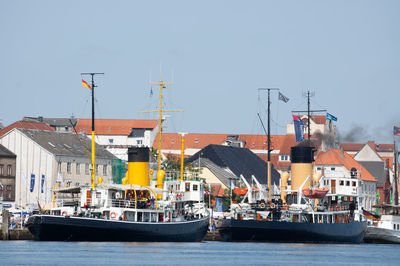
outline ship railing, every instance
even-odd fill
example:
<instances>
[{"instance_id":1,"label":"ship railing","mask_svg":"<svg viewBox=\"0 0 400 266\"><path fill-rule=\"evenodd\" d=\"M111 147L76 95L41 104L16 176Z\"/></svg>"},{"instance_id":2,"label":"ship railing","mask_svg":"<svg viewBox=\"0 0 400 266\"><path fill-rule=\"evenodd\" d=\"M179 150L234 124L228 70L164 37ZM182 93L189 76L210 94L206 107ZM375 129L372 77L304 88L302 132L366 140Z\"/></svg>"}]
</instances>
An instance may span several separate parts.
<instances>
[{"instance_id":1,"label":"ship railing","mask_svg":"<svg viewBox=\"0 0 400 266\"><path fill-rule=\"evenodd\" d=\"M70 207L79 206L80 202L79 200L74 200L68 199L70 200L61 199L57 199L56 202L56 206L61 207Z\"/></svg>"},{"instance_id":2,"label":"ship railing","mask_svg":"<svg viewBox=\"0 0 400 266\"><path fill-rule=\"evenodd\" d=\"M142 209L155 209L155 205L154 200L142 199L137 200L135 205L135 200L116 199L112 199L111 203L111 207L123 208Z\"/></svg>"}]
</instances>

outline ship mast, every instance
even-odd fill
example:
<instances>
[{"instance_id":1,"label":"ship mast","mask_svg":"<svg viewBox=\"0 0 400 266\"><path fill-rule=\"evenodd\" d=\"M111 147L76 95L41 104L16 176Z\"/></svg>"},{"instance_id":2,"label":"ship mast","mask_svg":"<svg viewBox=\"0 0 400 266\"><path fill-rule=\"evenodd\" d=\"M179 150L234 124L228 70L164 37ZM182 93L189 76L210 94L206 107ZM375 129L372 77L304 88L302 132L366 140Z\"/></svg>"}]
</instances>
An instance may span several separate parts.
<instances>
[{"instance_id":1,"label":"ship mast","mask_svg":"<svg viewBox=\"0 0 400 266\"><path fill-rule=\"evenodd\" d=\"M268 94L268 107L267 111L268 115L267 126L268 131L267 132L267 146L268 152L267 150L268 157L267 155L268 174L268 178L267 182L268 188L268 199L267 197L268 202L270 202L272 198L271 195L271 160L270 156L271 150L270 129L270 103L271 105L270 96L270 91L273 90L280 90L277 88L260 88L257 90L267 90Z\"/></svg>"},{"instance_id":2,"label":"ship mast","mask_svg":"<svg viewBox=\"0 0 400 266\"><path fill-rule=\"evenodd\" d=\"M91 84L92 112L92 130L91 134L92 138L92 158L91 165L92 163L91 182L91 188L94 189L95 187L95 117L94 98L94 93L95 87L97 87L94 82L94 75L104 75L104 73L81 73L81 75L91 75Z\"/></svg>"},{"instance_id":3,"label":"ship mast","mask_svg":"<svg viewBox=\"0 0 400 266\"><path fill-rule=\"evenodd\" d=\"M161 157L162 137L162 120L163 122L162 116L163 112L182 112L185 110L163 110L162 107L162 96L163 88L166 88L166 85L171 85L172 83L163 82L162 77L160 73L160 81L158 82L150 82L150 84L157 85L159 85L159 110L146 111L142 111L139 113L144 113L157 112L159 113L158 126L159 124L158 134L158 138L157 159L157 171L159 172L161 169Z\"/></svg>"},{"instance_id":4,"label":"ship mast","mask_svg":"<svg viewBox=\"0 0 400 266\"><path fill-rule=\"evenodd\" d=\"M397 174L398 176L397 170L398 172L397 166L398 154L397 152L396 143L394 140L394 183L395 187L394 196L394 205L398 206L398 187Z\"/></svg>"}]
</instances>

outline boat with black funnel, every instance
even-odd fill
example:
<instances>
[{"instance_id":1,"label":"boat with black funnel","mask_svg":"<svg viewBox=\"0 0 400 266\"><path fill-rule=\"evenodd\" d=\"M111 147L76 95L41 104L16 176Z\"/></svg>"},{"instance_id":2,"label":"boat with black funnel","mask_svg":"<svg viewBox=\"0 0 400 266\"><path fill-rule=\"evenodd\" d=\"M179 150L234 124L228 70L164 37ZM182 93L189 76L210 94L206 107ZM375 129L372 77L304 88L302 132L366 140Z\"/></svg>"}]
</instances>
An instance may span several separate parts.
<instances>
[{"instance_id":1,"label":"boat with black funnel","mask_svg":"<svg viewBox=\"0 0 400 266\"><path fill-rule=\"evenodd\" d=\"M272 198L271 201L257 198L260 188L255 189L247 183L248 192L242 203L232 204L229 218L219 221L218 227L221 235L226 241L255 241L278 242L325 243L359 243L363 240L367 225L366 220L356 204L357 199L351 204L349 210L340 210L332 209L324 197L329 188L324 188L322 181L324 177L317 173L313 174L314 148L309 141L305 140L298 145L291 148L291 174L284 172L281 176L281 193L280 198Z\"/></svg>"}]
</instances>

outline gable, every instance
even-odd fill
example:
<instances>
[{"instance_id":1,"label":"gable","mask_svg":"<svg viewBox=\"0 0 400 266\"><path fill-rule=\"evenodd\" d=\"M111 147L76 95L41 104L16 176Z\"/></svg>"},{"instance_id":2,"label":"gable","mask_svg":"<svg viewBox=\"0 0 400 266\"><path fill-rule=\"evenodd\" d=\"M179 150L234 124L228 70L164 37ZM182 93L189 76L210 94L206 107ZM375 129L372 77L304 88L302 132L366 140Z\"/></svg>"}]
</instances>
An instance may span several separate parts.
<instances>
[{"instance_id":1,"label":"gable","mask_svg":"<svg viewBox=\"0 0 400 266\"><path fill-rule=\"evenodd\" d=\"M373 162L371 161L380 162L384 161L382 159L369 144L366 144L354 157L355 160L360 161L366 161Z\"/></svg>"}]
</instances>

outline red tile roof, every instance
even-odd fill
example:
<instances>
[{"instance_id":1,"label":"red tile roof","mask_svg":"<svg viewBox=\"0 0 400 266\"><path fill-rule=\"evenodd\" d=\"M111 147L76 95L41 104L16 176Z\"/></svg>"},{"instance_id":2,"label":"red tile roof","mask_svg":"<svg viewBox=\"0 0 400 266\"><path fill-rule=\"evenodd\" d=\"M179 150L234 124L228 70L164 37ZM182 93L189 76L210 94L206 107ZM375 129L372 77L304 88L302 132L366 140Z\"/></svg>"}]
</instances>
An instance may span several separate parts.
<instances>
[{"instance_id":1,"label":"red tile roof","mask_svg":"<svg viewBox=\"0 0 400 266\"><path fill-rule=\"evenodd\" d=\"M382 151L392 152L394 149L394 144L376 144L375 142L371 141L367 142L369 143L344 143L340 144L344 151L358 152L359 151L367 144L375 151L378 152L384 152Z\"/></svg>"},{"instance_id":2,"label":"red tile roof","mask_svg":"<svg viewBox=\"0 0 400 266\"><path fill-rule=\"evenodd\" d=\"M15 128L30 129L42 130L49 131L54 131L54 128L53 128L48 125L44 123L27 121L17 121L0 130L0 137L4 135L10 131Z\"/></svg>"},{"instance_id":3,"label":"red tile roof","mask_svg":"<svg viewBox=\"0 0 400 266\"><path fill-rule=\"evenodd\" d=\"M326 116L324 115L311 115L310 118L317 124L325 124L326 122Z\"/></svg>"},{"instance_id":4,"label":"red tile roof","mask_svg":"<svg viewBox=\"0 0 400 266\"><path fill-rule=\"evenodd\" d=\"M153 129L157 126L158 120L139 120L117 119L95 119L95 131L97 135L129 135L132 128L146 128ZM91 119L79 119L75 129L79 132L83 132L87 134L91 134Z\"/></svg>"},{"instance_id":5,"label":"red tile roof","mask_svg":"<svg viewBox=\"0 0 400 266\"><path fill-rule=\"evenodd\" d=\"M342 165L349 171L354 167L361 172L361 179L365 181L375 181L376 183L376 179L371 175L366 168L365 168L348 154L345 152L343 152L339 149L330 149L328 150L319 152L316 159L314 163L316 165Z\"/></svg>"},{"instance_id":6,"label":"red tile roof","mask_svg":"<svg viewBox=\"0 0 400 266\"><path fill-rule=\"evenodd\" d=\"M228 140L228 136L231 136L235 134L209 134L189 133L185 135L185 149L191 148L196 149L201 149L205 147L210 144L222 145L221 144ZM263 135L257 135L243 134L238 136L238 141L245 141L246 143L245 147L249 149L267 150L267 136ZM163 133L162 138L162 150L181 150L181 135L178 133ZM271 149L279 149L283 140L285 136L277 135L271 135ZM153 144L154 149L158 147L158 134Z\"/></svg>"}]
</instances>

